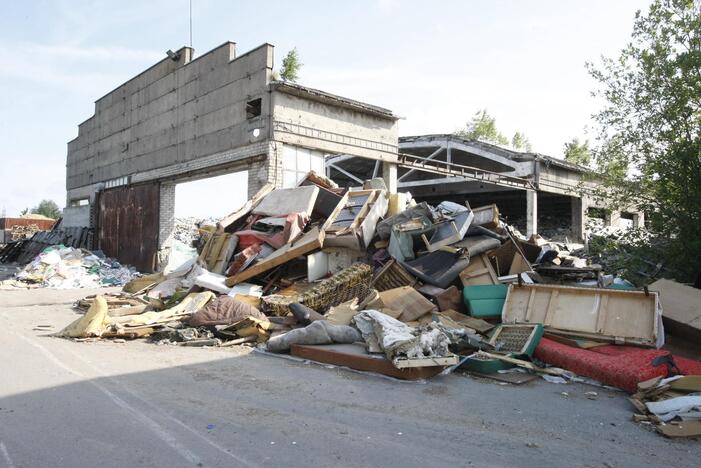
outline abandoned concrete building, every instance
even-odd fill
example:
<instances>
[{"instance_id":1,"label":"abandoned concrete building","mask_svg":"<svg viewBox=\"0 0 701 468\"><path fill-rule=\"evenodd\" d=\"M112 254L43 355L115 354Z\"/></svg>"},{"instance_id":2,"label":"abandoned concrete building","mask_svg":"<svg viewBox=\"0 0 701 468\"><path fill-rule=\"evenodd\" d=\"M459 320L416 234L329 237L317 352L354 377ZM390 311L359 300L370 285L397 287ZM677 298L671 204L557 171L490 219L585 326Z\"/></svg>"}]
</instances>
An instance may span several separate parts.
<instances>
[{"instance_id":1,"label":"abandoned concrete building","mask_svg":"<svg viewBox=\"0 0 701 468\"><path fill-rule=\"evenodd\" d=\"M398 117L390 110L299 85L273 80L274 47L268 43L239 56L234 43L228 42L194 59L194 49L183 47L96 101L94 115L79 125L78 137L68 143L66 184L67 202L62 225L94 227L99 246L106 254L143 271L153 271L168 252L174 225L176 184L247 170L247 193L249 197L268 182L278 187L293 187L310 169L330 176L342 185L359 185L364 179L381 176L390 191L408 191L418 200L467 199L473 207L494 202L507 217L524 216L528 232L536 232L539 217L548 212L571 217L574 235L581 236L588 207L595 206L594 201L571 192L582 178L583 169L556 159L529 153L521 153L448 135L432 135L398 138Z\"/></svg>"},{"instance_id":2,"label":"abandoned concrete building","mask_svg":"<svg viewBox=\"0 0 701 468\"><path fill-rule=\"evenodd\" d=\"M178 183L241 171L248 171L248 194L252 195L266 183L282 186L292 186L311 169L323 174L325 155L330 154L347 154L391 164L397 161L398 118L389 110L297 85L273 80L274 46L267 44L237 56L235 43L228 42L197 58L193 58L193 49L184 47L96 101L94 115L79 125L78 137L68 143L67 170L67 207L64 212L64 226L90 226L96 229L99 246L106 254L143 271L151 271L156 267L159 251L166 251L173 228L175 187Z\"/></svg>"}]
</instances>

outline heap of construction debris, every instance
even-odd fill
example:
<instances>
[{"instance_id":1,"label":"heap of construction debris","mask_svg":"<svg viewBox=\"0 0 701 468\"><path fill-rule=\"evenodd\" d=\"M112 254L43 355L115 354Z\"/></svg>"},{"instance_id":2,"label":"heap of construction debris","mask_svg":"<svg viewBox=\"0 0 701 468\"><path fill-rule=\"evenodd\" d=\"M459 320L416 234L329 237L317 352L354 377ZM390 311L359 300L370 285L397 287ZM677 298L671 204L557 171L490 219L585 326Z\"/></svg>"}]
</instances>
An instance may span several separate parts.
<instances>
[{"instance_id":1,"label":"heap of construction debris","mask_svg":"<svg viewBox=\"0 0 701 468\"><path fill-rule=\"evenodd\" d=\"M79 304L88 311L58 335L82 339L150 337L154 342L193 346L227 346L246 343L262 352L284 353L317 362L384 374L401 379L422 379L459 370L517 384L540 374L549 381L562 383L584 378L635 393L640 383L656 377L665 378L673 374L701 374L701 363L662 350L665 338L659 293L647 289L641 290L571 253L577 246L533 236L526 239L501 221L497 205L477 207L446 201L435 206L415 202L406 194L389 194L380 178L371 180L355 190L341 189L329 180L312 172L296 188L276 189L267 185L235 212L218 221L215 228L200 231L205 239L200 254L169 261L164 271L131 280L119 295L90 297ZM695 399L692 409L679 414L678 420L701 408ZM676 424L667 415L657 423ZM637 415L638 420L652 421L652 417Z\"/></svg>"}]
</instances>

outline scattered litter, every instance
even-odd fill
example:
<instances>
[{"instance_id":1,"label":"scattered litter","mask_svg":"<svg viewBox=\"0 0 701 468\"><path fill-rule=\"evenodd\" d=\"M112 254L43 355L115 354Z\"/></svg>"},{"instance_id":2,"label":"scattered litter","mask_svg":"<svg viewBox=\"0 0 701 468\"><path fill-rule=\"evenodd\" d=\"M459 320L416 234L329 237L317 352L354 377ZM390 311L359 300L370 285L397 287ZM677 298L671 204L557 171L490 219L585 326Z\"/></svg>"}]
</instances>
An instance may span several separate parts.
<instances>
[{"instance_id":1,"label":"scattered litter","mask_svg":"<svg viewBox=\"0 0 701 468\"><path fill-rule=\"evenodd\" d=\"M122 286L129 282L137 273L135 269L123 266L113 260L99 256L87 250L59 245L45 248L31 263L15 275L15 279L23 283L38 284L44 287L60 289L79 288L95 288L107 286Z\"/></svg>"},{"instance_id":2,"label":"scattered litter","mask_svg":"<svg viewBox=\"0 0 701 468\"><path fill-rule=\"evenodd\" d=\"M544 374L540 376L545 380L551 383L558 384L567 384L567 380L562 377Z\"/></svg>"}]
</instances>

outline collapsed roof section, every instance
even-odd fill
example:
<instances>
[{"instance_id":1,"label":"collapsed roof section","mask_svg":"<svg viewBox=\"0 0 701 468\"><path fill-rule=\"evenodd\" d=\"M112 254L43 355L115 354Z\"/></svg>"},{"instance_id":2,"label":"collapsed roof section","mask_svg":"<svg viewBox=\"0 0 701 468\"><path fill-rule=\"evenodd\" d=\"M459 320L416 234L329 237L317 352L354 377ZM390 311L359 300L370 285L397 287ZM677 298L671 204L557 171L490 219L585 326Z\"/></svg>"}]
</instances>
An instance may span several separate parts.
<instances>
[{"instance_id":1,"label":"collapsed roof section","mask_svg":"<svg viewBox=\"0 0 701 468\"><path fill-rule=\"evenodd\" d=\"M486 184L489 190L517 189L526 190L535 189L569 196L582 183L582 175L588 172L588 168L537 153L519 152L475 140L468 140L452 134L432 134L417 136L399 137L399 162L398 185L400 189L409 190L419 187L438 184L445 185L446 190L470 193L471 188L483 190ZM344 186L373 176L376 166L374 162L362 160L350 155L334 155L326 160L330 175ZM455 184L468 184L461 188Z\"/></svg>"}]
</instances>

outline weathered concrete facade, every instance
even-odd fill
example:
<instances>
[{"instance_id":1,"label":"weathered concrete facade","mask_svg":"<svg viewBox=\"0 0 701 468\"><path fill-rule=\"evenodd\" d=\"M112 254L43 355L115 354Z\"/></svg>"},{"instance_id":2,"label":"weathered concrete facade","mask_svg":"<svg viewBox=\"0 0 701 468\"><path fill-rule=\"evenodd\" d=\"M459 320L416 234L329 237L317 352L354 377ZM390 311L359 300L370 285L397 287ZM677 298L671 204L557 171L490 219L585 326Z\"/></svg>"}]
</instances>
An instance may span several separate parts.
<instances>
[{"instance_id":1,"label":"weathered concrete facade","mask_svg":"<svg viewBox=\"0 0 701 468\"><path fill-rule=\"evenodd\" d=\"M323 172L325 155L339 153L389 162L396 161L398 141L397 117L389 110L294 84L273 81L274 47L268 43L237 57L235 43L228 42L195 59L192 48L184 47L96 101L94 115L79 125L78 137L68 143L66 186L71 222L84 223L98 193L113 187L145 183L162 184L161 197L172 194L175 183L248 170L248 196L267 183L281 186L294 184L301 172L313 169ZM165 248L172 229L174 204L163 199L160 203L159 247Z\"/></svg>"}]
</instances>

